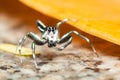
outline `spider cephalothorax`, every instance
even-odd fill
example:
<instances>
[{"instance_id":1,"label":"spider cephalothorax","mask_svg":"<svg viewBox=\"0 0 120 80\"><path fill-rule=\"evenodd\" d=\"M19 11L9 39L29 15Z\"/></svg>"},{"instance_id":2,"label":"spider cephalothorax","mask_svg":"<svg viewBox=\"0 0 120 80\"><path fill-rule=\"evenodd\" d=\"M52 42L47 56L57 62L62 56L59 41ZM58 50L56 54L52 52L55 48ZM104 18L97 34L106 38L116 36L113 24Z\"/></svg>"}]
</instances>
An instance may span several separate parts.
<instances>
[{"instance_id":1,"label":"spider cephalothorax","mask_svg":"<svg viewBox=\"0 0 120 80\"><path fill-rule=\"evenodd\" d=\"M43 45L47 43L48 43L48 47L56 47L57 44L60 44L65 43L62 47L58 48L55 49L61 50L65 49L72 41L72 37L71 34L73 33L82 38L87 42L89 43L94 53L98 56L98 54L97 54L95 49L94 46L93 46L88 38L80 34L76 31L72 30L73 31L70 31L64 35L60 38L59 35L59 26L64 23L68 21L69 19L67 19L67 18L63 20L57 23L58 24L54 27L47 27L39 20L37 20L37 25L40 32L42 33L42 37L40 38L39 36L32 32L27 33L23 38L19 40L18 47L20 47L16 49L19 49L20 57L21 55L21 49L23 44L27 37L33 40L32 44L31 46L33 55L34 63L36 68L38 67L37 64L36 60L34 59L36 59L35 54L35 45ZM21 61L22 63L22 58Z\"/></svg>"},{"instance_id":2,"label":"spider cephalothorax","mask_svg":"<svg viewBox=\"0 0 120 80\"><path fill-rule=\"evenodd\" d=\"M58 40L58 30L54 27L47 27L46 30L47 30L43 35L42 37L46 39L48 44L48 47L55 47Z\"/></svg>"}]
</instances>

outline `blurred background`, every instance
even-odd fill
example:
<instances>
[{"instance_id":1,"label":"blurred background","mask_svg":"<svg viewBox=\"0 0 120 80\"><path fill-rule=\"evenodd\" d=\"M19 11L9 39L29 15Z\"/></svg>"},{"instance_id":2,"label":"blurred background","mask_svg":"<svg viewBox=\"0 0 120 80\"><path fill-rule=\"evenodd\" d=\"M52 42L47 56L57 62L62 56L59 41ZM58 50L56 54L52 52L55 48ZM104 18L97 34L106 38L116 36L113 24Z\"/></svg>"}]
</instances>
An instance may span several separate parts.
<instances>
[{"instance_id":1,"label":"blurred background","mask_svg":"<svg viewBox=\"0 0 120 80\"><path fill-rule=\"evenodd\" d=\"M19 39L26 34L26 33L31 31L34 32L39 35L40 33L37 28L36 24L36 20L39 19L46 25L49 26L54 26L57 22L61 21L56 19L55 19L51 17L45 15L32 9L33 8L28 7L17 0L10 0L12 1L4 0L0 0L0 35L0 42L2 43L6 43L17 44ZM82 34L91 39L92 42L97 50L100 54L104 54L112 56L120 56L120 46L117 45L106 41L96 37L83 32L68 24L64 24L60 29L62 35L66 33L71 30L76 30L80 32ZM89 49L89 46L85 41L74 35L73 34L74 38L73 40L72 47L74 44L75 48L84 48L84 47Z\"/></svg>"}]
</instances>

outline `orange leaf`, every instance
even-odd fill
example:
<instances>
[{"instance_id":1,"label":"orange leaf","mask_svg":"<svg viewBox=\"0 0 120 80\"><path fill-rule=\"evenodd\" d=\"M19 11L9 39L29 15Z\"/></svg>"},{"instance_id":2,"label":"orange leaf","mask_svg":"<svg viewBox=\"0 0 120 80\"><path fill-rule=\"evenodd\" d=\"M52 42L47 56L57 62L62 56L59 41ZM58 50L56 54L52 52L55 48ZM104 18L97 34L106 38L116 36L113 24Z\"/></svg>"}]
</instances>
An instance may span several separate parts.
<instances>
[{"instance_id":1,"label":"orange leaf","mask_svg":"<svg viewBox=\"0 0 120 80\"><path fill-rule=\"evenodd\" d=\"M23 3L31 7L32 8L36 9L36 10L54 18L62 20L62 19L67 18L77 19L78 20L76 23L72 23L70 22L68 23L83 31L93 35L109 41L117 44L120 45L120 1L118 0L49 0L51 1L45 0L19 0Z\"/></svg>"}]
</instances>

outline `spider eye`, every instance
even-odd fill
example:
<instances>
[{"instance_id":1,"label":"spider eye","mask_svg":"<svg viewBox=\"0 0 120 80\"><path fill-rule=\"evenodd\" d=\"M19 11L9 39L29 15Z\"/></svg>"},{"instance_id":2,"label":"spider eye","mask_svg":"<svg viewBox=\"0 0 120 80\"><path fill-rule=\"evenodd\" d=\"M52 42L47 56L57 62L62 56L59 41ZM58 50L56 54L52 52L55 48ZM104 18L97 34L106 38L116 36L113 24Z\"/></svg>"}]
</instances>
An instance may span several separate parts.
<instances>
[{"instance_id":1,"label":"spider eye","mask_svg":"<svg viewBox=\"0 0 120 80\"><path fill-rule=\"evenodd\" d=\"M54 30L54 27L52 27L52 30Z\"/></svg>"},{"instance_id":2,"label":"spider eye","mask_svg":"<svg viewBox=\"0 0 120 80\"><path fill-rule=\"evenodd\" d=\"M48 28L47 29L50 33L50 28Z\"/></svg>"}]
</instances>

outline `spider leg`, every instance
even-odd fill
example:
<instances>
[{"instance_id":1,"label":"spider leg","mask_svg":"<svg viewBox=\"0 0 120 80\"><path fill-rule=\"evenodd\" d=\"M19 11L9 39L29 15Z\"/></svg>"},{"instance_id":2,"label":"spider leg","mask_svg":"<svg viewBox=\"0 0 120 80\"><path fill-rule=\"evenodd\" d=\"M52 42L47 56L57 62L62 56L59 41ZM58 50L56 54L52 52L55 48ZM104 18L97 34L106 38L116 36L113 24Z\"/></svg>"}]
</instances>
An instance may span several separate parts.
<instances>
[{"instance_id":1,"label":"spider leg","mask_svg":"<svg viewBox=\"0 0 120 80\"><path fill-rule=\"evenodd\" d=\"M21 64L22 62L21 52L22 46L23 44L27 37L28 36L25 36L19 40L18 45L16 49L16 52L19 51L20 59Z\"/></svg>"},{"instance_id":2,"label":"spider leg","mask_svg":"<svg viewBox=\"0 0 120 80\"><path fill-rule=\"evenodd\" d=\"M60 40L59 44L60 43L63 42L67 39L69 38L67 37L70 37L72 33L73 33L84 39L88 44L89 42L89 44L91 47L94 53L98 58L99 56L96 51L93 45L90 40L86 37L80 34L76 31L71 31L69 32L62 37L64 39Z\"/></svg>"},{"instance_id":3,"label":"spider leg","mask_svg":"<svg viewBox=\"0 0 120 80\"><path fill-rule=\"evenodd\" d=\"M38 68L37 62L36 62L35 49L35 43L33 41L31 45L32 50L32 54L34 62L35 67Z\"/></svg>"},{"instance_id":4,"label":"spider leg","mask_svg":"<svg viewBox=\"0 0 120 80\"><path fill-rule=\"evenodd\" d=\"M60 33L60 28L59 30L60 25L61 25L68 21L68 18L66 18L56 24L56 28ZM57 35L60 36L60 34Z\"/></svg>"},{"instance_id":5,"label":"spider leg","mask_svg":"<svg viewBox=\"0 0 120 80\"><path fill-rule=\"evenodd\" d=\"M56 24L56 28L59 28L60 25L68 21L68 18L66 18Z\"/></svg>"},{"instance_id":6,"label":"spider leg","mask_svg":"<svg viewBox=\"0 0 120 80\"><path fill-rule=\"evenodd\" d=\"M62 50L65 49L72 42L72 38L71 35L69 35L69 33L66 34L62 36L61 39L58 41L58 44L62 44L62 43L65 43L65 45L63 45L61 48L58 48L58 50ZM66 43L65 42L66 42Z\"/></svg>"},{"instance_id":7,"label":"spider leg","mask_svg":"<svg viewBox=\"0 0 120 80\"><path fill-rule=\"evenodd\" d=\"M44 45L46 42L46 40L40 39L39 36L38 36L34 33L32 32L30 32L25 35L27 36L25 36L21 39L19 41L18 45L16 49L16 51L19 50L20 58L21 56L21 51L23 43L24 43L27 38L27 37L31 39L32 41L33 39L33 42L38 45ZM22 57L21 59L21 64L22 62ZM34 43L33 45L34 48ZM33 51L34 51L34 50L33 49ZM35 58L35 57L34 56L34 58ZM35 64L35 66L36 66L36 65Z\"/></svg>"},{"instance_id":8,"label":"spider leg","mask_svg":"<svg viewBox=\"0 0 120 80\"><path fill-rule=\"evenodd\" d=\"M46 28L46 26L42 23L43 22L39 20L35 21L37 22L38 29L43 33L45 32Z\"/></svg>"},{"instance_id":9,"label":"spider leg","mask_svg":"<svg viewBox=\"0 0 120 80\"><path fill-rule=\"evenodd\" d=\"M60 33L59 26L60 28L60 24L61 25L68 21L70 21L77 22L75 21L77 20L73 19L66 18L56 24L56 27ZM60 37L60 34L59 35Z\"/></svg>"},{"instance_id":10,"label":"spider leg","mask_svg":"<svg viewBox=\"0 0 120 80\"><path fill-rule=\"evenodd\" d=\"M72 19L66 18L56 24L56 28L59 29L59 26L64 23L68 21L71 21L76 22L76 19Z\"/></svg>"},{"instance_id":11,"label":"spider leg","mask_svg":"<svg viewBox=\"0 0 120 80\"><path fill-rule=\"evenodd\" d=\"M67 41L63 39L65 39L66 38L61 39L61 40L59 43L60 45L61 41L63 41L67 42L61 47L57 49L59 50L62 50L66 48L72 41L72 37L69 37Z\"/></svg>"},{"instance_id":12,"label":"spider leg","mask_svg":"<svg viewBox=\"0 0 120 80\"><path fill-rule=\"evenodd\" d=\"M85 40L88 44L89 42L89 44L91 47L94 53L98 58L99 56L96 51L93 45L90 40L91 39L89 39L86 37L80 34L76 31L70 31L70 33L74 33Z\"/></svg>"}]
</instances>

